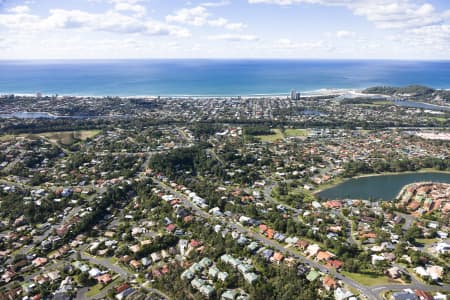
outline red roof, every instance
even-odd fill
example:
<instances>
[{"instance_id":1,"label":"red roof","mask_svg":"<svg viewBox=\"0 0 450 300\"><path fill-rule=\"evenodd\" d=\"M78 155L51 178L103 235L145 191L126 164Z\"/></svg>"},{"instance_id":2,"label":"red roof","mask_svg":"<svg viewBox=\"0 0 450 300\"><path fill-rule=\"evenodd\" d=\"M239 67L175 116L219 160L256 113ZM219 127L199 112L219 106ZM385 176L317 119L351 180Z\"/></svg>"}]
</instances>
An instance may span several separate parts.
<instances>
[{"instance_id":1,"label":"red roof","mask_svg":"<svg viewBox=\"0 0 450 300\"><path fill-rule=\"evenodd\" d=\"M376 233L366 233L361 236L364 238L375 238L377 237Z\"/></svg>"},{"instance_id":2,"label":"red roof","mask_svg":"<svg viewBox=\"0 0 450 300\"><path fill-rule=\"evenodd\" d=\"M108 274L104 274L100 276L99 276L96 278L99 283L108 284L112 279L110 275Z\"/></svg>"},{"instance_id":3,"label":"red roof","mask_svg":"<svg viewBox=\"0 0 450 300\"><path fill-rule=\"evenodd\" d=\"M168 265L164 265L161 269L161 272L164 274L170 273L168 272L170 271Z\"/></svg>"},{"instance_id":4,"label":"red roof","mask_svg":"<svg viewBox=\"0 0 450 300\"><path fill-rule=\"evenodd\" d=\"M130 285L126 283L123 284L115 288L115 292L118 294L131 287L130 286Z\"/></svg>"},{"instance_id":5,"label":"red roof","mask_svg":"<svg viewBox=\"0 0 450 300\"><path fill-rule=\"evenodd\" d=\"M282 253L278 252L275 252L273 256L272 255L273 260L278 261L284 260L283 259L284 257Z\"/></svg>"},{"instance_id":6,"label":"red roof","mask_svg":"<svg viewBox=\"0 0 450 300\"><path fill-rule=\"evenodd\" d=\"M422 290L416 290L415 292L416 296L417 296L422 300L433 300L433 297L428 293Z\"/></svg>"},{"instance_id":7,"label":"red roof","mask_svg":"<svg viewBox=\"0 0 450 300\"><path fill-rule=\"evenodd\" d=\"M316 258L320 261L321 260L327 260L334 256L334 255L330 253L327 251L319 251L317 254Z\"/></svg>"},{"instance_id":8,"label":"red roof","mask_svg":"<svg viewBox=\"0 0 450 300\"><path fill-rule=\"evenodd\" d=\"M272 239L274 235L274 231L273 230L269 228L268 230L267 228L266 235L267 237L271 239Z\"/></svg>"},{"instance_id":9,"label":"red roof","mask_svg":"<svg viewBox=\"0 0 450 300\"><path fill-rule=\"evenodd\" d=\"M323 280L323 285L328 288L335 288L337 284L336 285L336 281L331 277L332 276L326 275Z\"/></svg>"},{"instance_id":10,"label":"red roof","mask_svg":"<svg viewBox=\"0 0 450 300\"><path fill-rule=\"evenodd\" d=\"M199 246L200 246L200 242L199 242L195 240L191 240L189 244L190 244L190 246L195 248Z\"/></svg>"},{"instance_id":11,"label":"red roof","mask_svg":"<svg viewBox=\"0 0 450 300\"><path fill-rule=\"evenodd\" d=\"M173 232L176 228L176 225L174 224L170 224L166 226L166 230L169 232Z\"/></svg>"},{"instance_id":12,"label":"red roof","mask_svg":"<svg viewBox=\"0 0 450 300\"><path fill-rule=\"evenodd\" d=\"M332 201L328 201L324 203L324 206L328 208L341 208L342 206L342 202L334 200Z\"/></svg>"},{"instance_id":13,"label":"red roof","mask_svg":"<svg viewBox=\"0 0 450 300\"><path fill-rule=\"evenodd\" d=\"M416 201L412 201L408 206L408 208L414 211L416 210L420 207L420 203Z\"/></svg>"},{"instance_id":14,"label":"red roof","mask_svg":"<svg viewBox=\"0 0 450 300\"><path fill-rule=\"evenodd\" d=\"M261 232L264 233L266 231L267 231L268 228L267 225L263 224L262 223L259 227Z\"/></svg>"},{"instance_id":15,"label":"red roof","mask_svg":"<svg viewBox=\"0 0 450 300\"><path fill-rule=\"evenodd\" d=\"M326 266L330 268L333 268L338 269L342 267L343 266L343 262L339 260L329 260Z\"/></svg>"}]
</instances>

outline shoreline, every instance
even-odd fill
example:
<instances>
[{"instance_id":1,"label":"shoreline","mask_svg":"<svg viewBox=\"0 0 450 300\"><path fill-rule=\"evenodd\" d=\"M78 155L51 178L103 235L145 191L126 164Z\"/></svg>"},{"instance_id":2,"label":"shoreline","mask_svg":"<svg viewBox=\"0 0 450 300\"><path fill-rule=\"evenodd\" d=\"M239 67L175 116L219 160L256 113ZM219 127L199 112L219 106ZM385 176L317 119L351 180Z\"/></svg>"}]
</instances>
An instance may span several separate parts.
<instances>
[{"instance_id":1,"label":"shoreline","mask_svg":"<svg viewBox=\"0 0 450 300\"><path fill-rule=\"evenodd\" d=\"M185 100L191 99L198 100L233 100L242 99L246 100L251 99L256 99L260 100L267 99L290 99L290 93L268 93L232 95L189 95L187 94L173 95L103 95L61 94L48 94L41 93L40 99L44 98L53 97L57 95L57 99L71 98L78 99L105 99L110 98L117 99L131 99L154 100L158 99ZM430 103L405 99L399 100L392 99L392 96L381 94L369 94L363 93L364 88L321 88L321 89L305 91L298 91L303 99L308 98L333 96L337 98L344 96L348 96L348 98L367 97L381 97L392 102L393 105L402 106L396 103L402 101L415 103L430 106L429 110L436 111L450 111L450 106L441 105ZM22 93L4 92L0 91L0 97L6 97L12 95L19 97L30 98L37 98L37 93ZM291 100L295 102L299 100Z\"/></svg>"},{"instance_id":2,"label":"shoreline","mask_svg":"<svg viewBox=\"0 0 450 300\"><path fill-rule=\"evenodd\" d=\"M220 94L214 95L183 94L175 95L164 94L158 95L93 95L71 94L61 94L57 93L52 94L42 93L40 97L52 97L57 94L57 98L69 97L78 98L91 98L95 99L114 98L130 99L137 98L166 98L187 99L191 98L198 99L228 99L241 97L242 98L264 98L268 97L279 98L289 98L290 96L289 90L288 92L270 93L247 94L221 95ZM346 94L359 95L370 95L361 93L366 88L320 88L322 89L303 91L298 90L301 94L301 96L306 98L309 97L332 96L332 95L341 96ZM24 93L20 92L16 93L12 92L6 92L0 91L0 96L7 96L12 95L20 97L36 97L36 93Z\"/></svg>"},{"instance_id":3,"label":"shoreline","mask_svg":"<svg viewBox=\"0 0 450 300\"><path fill-rule=\"evenodd\" d=\"M342 177L336 178L337 182L335 183L330 184L330 185L315 191L312 193L316 196L320 193L324 191L335 187L345 182L355 179L373 177L382 176L395 175L412 174L429 173L433 173L450 174L450 171L445 171L433 169L421 169L417 171L395 172L385 172L381 173L363 174L359 175L349 178L340 178Z\"/></svg>"}]
</instances>

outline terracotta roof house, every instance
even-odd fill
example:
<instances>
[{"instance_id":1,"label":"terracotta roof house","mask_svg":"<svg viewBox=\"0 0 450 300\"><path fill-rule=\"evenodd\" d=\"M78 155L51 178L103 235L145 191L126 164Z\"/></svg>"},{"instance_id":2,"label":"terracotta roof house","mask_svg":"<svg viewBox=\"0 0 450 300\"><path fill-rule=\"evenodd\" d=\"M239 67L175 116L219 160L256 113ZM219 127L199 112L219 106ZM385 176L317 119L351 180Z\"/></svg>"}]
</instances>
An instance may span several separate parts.
<instances>
[{"instance_id":1,"label":"terracotta roof house","mask_svg":"<svg viewBox=\"0 0 450 300\"><path fill-rule=\"evenodd\" d=\"M267 225L263 224L260 224L259 227L261 233L265 233L266 232L268 228Z\"/></svg>"},{"instance_id":2,"label":"terracotta roof house","mask_svg":"<svg viewBox=\"0 0 450 300\"><path fill-rule=\"evenodd\" d=\"M195 240L191 240L189 243L189 245L194 248L195 248L200 246L200 242L199 242Z\"/></svg>"},{"instance_id":3,"label":"terracotta roof house","mask_svg":"<svg viewBox=\"0 0 450 300\"><path fill-rule=\"evenodd\" d=\"M327 262L326 266L330 268L333 268L337 270L341 268L342 268L343 264L343 262L339 260L333 259L335 260L331 259Z\"/></svg>"},{"instance_id":4,"label":"terracotta roof house","mask_svg":"<svg viewBox=\"0 0 450 300\"><path fill-rule=\"evenodd\" d=\"M175 231L176 227L176 225L172 223L173 224L170 224L166 226L166 230L169 232L171 232Z\"/></svg>"},{"instance_id":5,"label":"terracotta roof house","mask_svg":"<svg viewBox=\"0 0 450 300\"><path fill-rule=\"evenodd\" d=\"M48 262L47 258L41 257L37 257L39 258L34 259L32 262L33 265L37 267L43 266L44 265Z\"/></svg>"},{"instance_id":6,"label":"terracotta roof house","mask_svg":"<svg viewBox=\"0 0 450 300\"><path fill-rule=\"evenodd\" d=\"M318 261L322 261L322 260L326 261L333 257L334 255L327 251L319 251L316 256L316 260Z\"/></svg>"},{"instance_id":7,"label":"terracotta roof house","mask_svg":"<svg viewBox=\"0 0 450 300\"><path fill-rule=\"evenodd\" d=\"M110 283L112 280L111 276L110 275L106 273L106 274L101 275L97 277L96 278L99 284L100 283L106 285Z\"/></svg>"},{"instance_id":8,"label":"terracotta roof house","mask_svg":"<svg viewBox=\"0 0 450 300\"><path fill-rule=\"evenodd\" d=\"M131 287L130 286L130 285L126 283L122 284L116 287L115 290L116 294L118 294Z\"/></svg>"},{"instance_id":9,"label":"terracotta roof house","mask_svg":"<svg viewBox=\"0 0 450 300\"><path fill-rule=\"evenodd\" d=\"M131 262L130 260L130 266L131 266L136 269L138 269L142 266L141 262L140 262L136 260L132 260Z\"/></svg>"},{"instance_id":10,"label":"terracotta roof house","mask_svg":"<svg viewBox=\"0 0 450 300\"><path fill-rule=\"evenodd\" d=\"M284 258L283 254L280 252L275 252L273 256L269 259L273 262L275 262L279 264Z\"/></svg>"},{"instance_id":11,"label":"terracotta roof house","mask_svg":"<svg viewBox=\"0 0 450 300\"><path fill-rule=\"evenodd\" d=\"M337 283L336 282L331 276L327 275L323 278L323 285L328 291L337 287Z\"/></svg>"}]
</instances>

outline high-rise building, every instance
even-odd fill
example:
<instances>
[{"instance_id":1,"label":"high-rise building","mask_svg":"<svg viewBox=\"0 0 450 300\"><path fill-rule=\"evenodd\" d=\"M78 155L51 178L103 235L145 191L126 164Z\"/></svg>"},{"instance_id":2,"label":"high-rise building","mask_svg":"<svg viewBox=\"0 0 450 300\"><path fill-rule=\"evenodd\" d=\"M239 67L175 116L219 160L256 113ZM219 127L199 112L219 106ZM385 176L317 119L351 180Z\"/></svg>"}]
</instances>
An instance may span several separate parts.
<instances>
[{"instance_id":1,"label":"high-rise building","mask_svg":"<svg viewBox=\"0 0 450 300\"><path fill-rule=\"evenodd\" d=\"M300 100L300 93L296 93L298 92L295 90L291 90L291 100Z\"/></svg>"}]
</instances>

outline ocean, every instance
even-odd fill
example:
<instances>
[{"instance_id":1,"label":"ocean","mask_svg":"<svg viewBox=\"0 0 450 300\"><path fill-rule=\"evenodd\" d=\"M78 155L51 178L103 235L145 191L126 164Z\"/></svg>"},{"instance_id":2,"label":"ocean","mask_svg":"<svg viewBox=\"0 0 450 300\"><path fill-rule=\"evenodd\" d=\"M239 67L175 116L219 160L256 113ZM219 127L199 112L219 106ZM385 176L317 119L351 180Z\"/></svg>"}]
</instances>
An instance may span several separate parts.
<instances>
[{"instance_id":1,"label":"ocean","mask_svg":"<svg viewBox=\"0 0 450 300\"><path fill-rule=\"evenodd\" d=\"M324 89L359 89L380 85L389 85L400 86L412 84L421 84L436 88L450 89L450 61L401 61L379 60L212 60L202 59L184 60L79 60L67 61L63 60L39 61L0 61L0 94L34 94L38 92L45 94L96 96L224 96L267 95L287 95L292 88L304 93Z\"/></svg>"}]
</instances>

